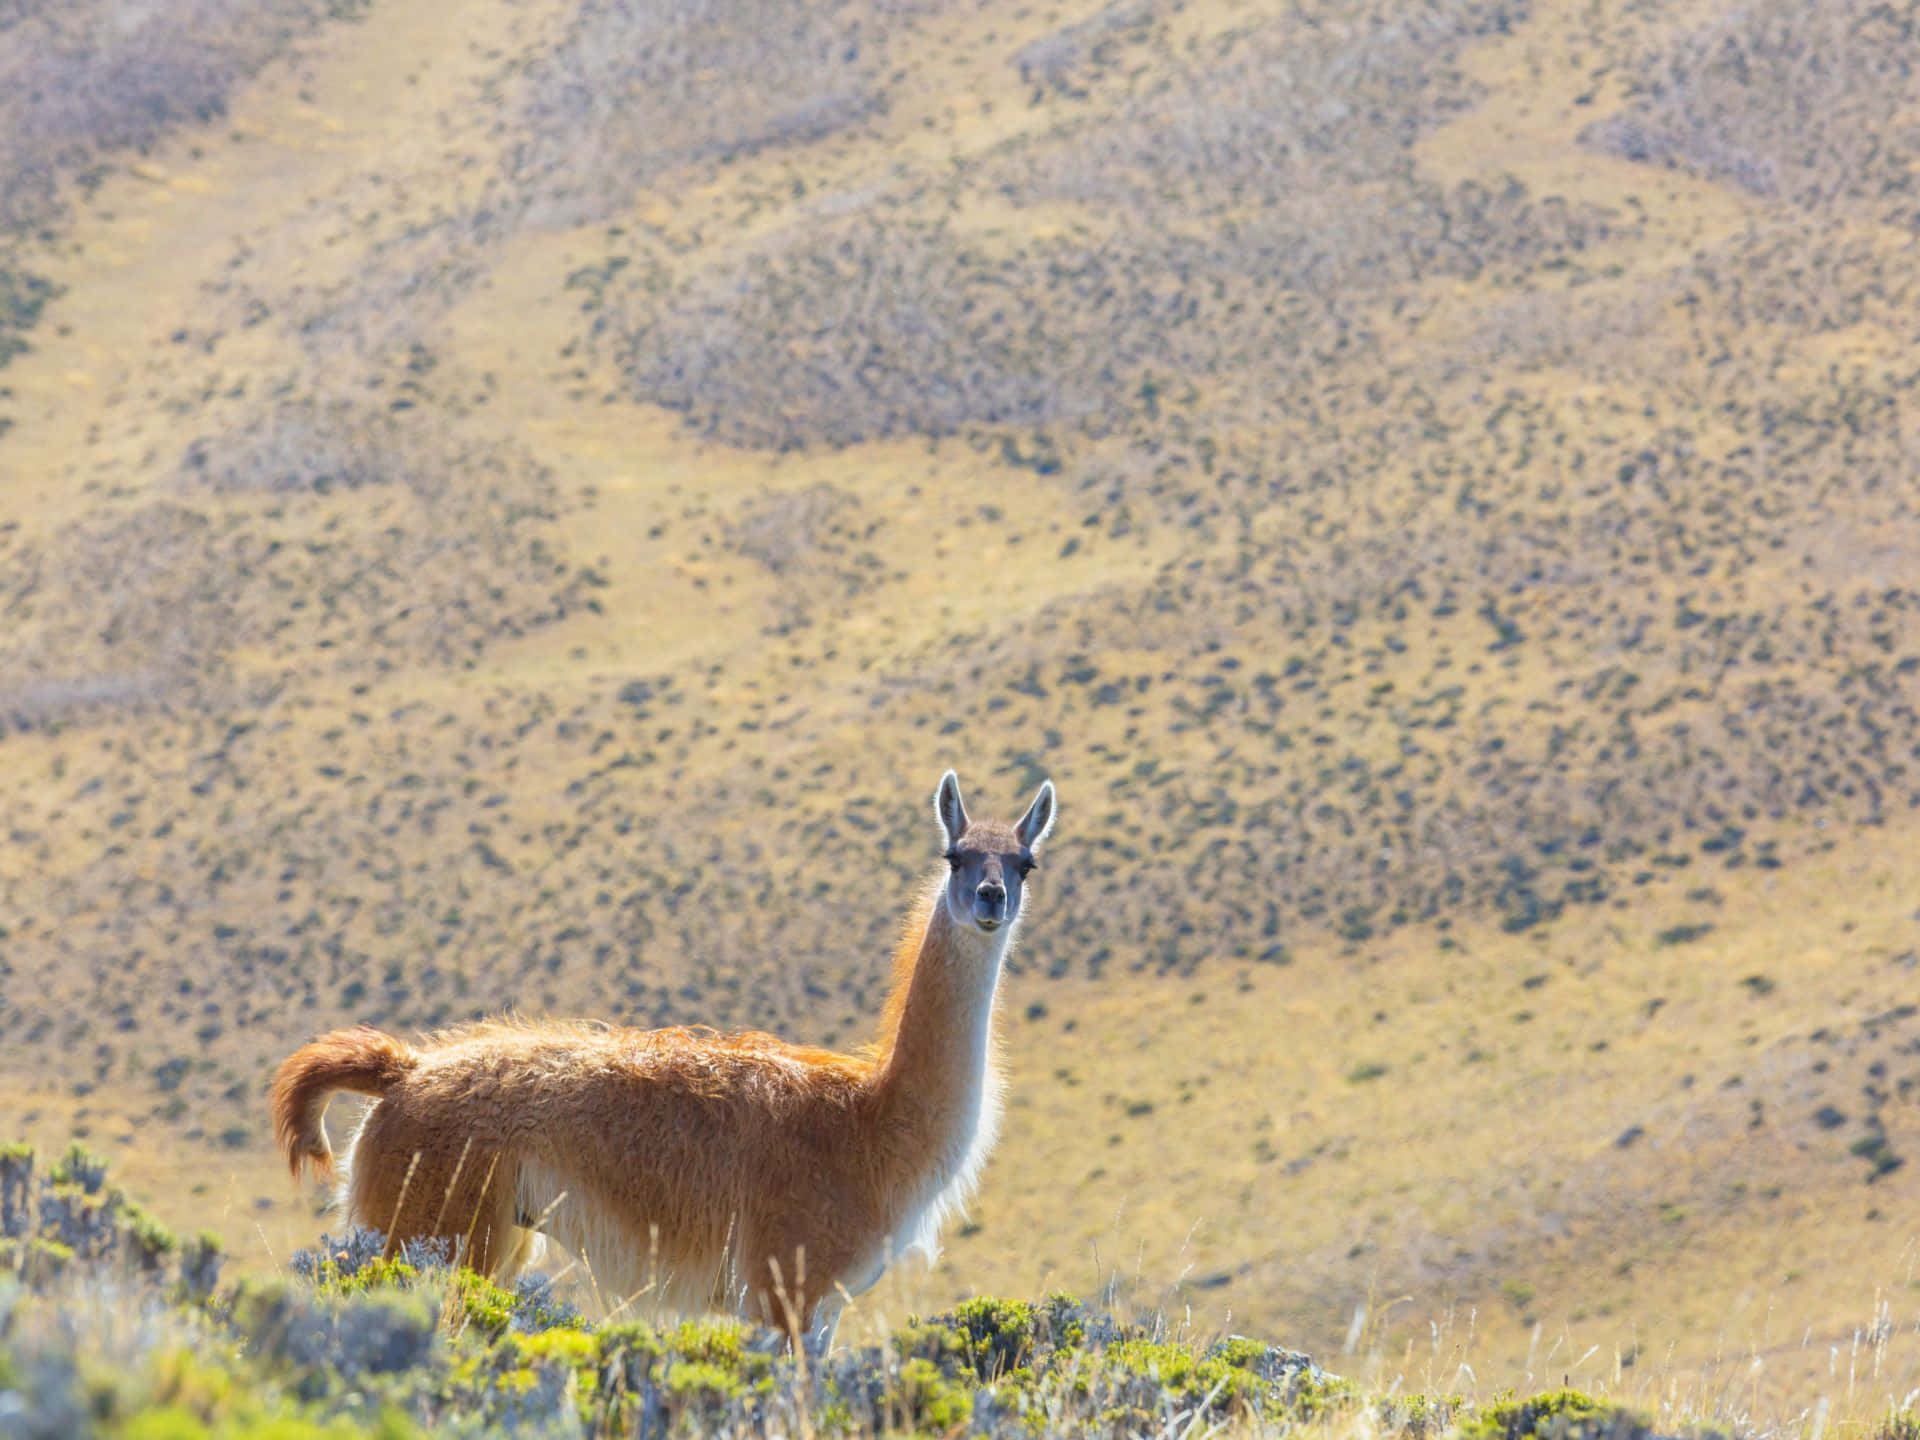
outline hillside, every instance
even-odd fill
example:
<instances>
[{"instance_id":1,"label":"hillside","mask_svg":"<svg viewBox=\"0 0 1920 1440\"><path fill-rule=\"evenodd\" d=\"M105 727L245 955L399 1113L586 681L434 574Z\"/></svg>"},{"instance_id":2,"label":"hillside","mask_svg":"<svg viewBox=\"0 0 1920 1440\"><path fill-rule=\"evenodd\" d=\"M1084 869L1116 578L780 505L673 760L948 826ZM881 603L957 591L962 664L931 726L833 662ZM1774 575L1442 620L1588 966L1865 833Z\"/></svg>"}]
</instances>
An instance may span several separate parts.
<instances>
[{"instance_id":1,"label":"hillside","mask_svg":"<svg viewBox=\"0 0 1920 1440\"><path fill-rule=\"evenodd\" d=\"M1009 1125L978 1206L937 1270L874 1298L876 1324L971 1293L1103 1287L1280 1338L1372 1380L1457 1351L1485 1386L1594 1378L1742 1395L1767 1415L1920 1387L1912 1306L1920 801L1920 530L1910 427L1915 228L1914 4L1435 0L1083 4L576 0L60 6L0 6L0 837L0 1133L89 1138L172 1220L218 1219L251 1264L284 1257L323 1227L268 1152L261 1089L274 1060L326 1024L425 1028L501 1008L765 1027L853 1045L878 1007L891 935L934 844L927 797L949 763L985 809L1055 777L1063 815L1008 988Z\"/></svg>"}]
</instances>

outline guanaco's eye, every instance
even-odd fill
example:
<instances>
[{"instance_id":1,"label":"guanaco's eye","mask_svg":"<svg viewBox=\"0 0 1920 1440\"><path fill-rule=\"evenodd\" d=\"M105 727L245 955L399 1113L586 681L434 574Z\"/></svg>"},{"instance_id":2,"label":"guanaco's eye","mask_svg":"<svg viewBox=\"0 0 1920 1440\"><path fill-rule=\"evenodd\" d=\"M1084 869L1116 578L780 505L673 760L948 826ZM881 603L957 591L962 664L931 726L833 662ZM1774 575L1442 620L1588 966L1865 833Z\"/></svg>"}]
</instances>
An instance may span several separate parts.
<instances>
[{"instance_id":1,"label":"guanaco's eye","mask_svg":"<svg viewBox=\"0 0 1920 1440\"><path fill-rule=\"evenodd\" d=\"M957 850L950 849L945 853L944 858L952 869L959 869L962 863L962 857Z\"/></svg>"},{"instance_id":2,"label":"guanaco's eye","mask_svg":"<svg viewBox=\"0 0 1920 1440\"><path fill-rule=\"evenodd\" d=\"M1037 866L1037 862L1030 858L1023 858L1018 863L1018 872L1021 878L1025 879Z\"/></svg>"}]
</instances>

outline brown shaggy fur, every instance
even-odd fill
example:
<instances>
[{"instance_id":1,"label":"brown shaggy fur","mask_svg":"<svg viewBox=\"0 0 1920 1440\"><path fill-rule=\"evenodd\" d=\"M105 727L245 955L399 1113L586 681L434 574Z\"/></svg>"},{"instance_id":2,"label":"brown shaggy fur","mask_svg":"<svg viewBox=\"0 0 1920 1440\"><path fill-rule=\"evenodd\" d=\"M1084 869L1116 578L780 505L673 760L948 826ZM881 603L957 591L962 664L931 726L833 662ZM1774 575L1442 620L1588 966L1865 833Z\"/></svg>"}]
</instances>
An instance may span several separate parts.
<instances>
[{"instance_id":1,"label":"brown shaggy fur","mask_svg":"<svg viewBox=\"0 0 1920 1440\"><path fill-rule=\"evenodd\" d=\"M322 1176L332 1173L332 1155L322 1121L330 1094L341 1089L376 1097L384 1095L417 1061L417 1054L410 1045L367 1026L332 1032L297 1052L280 1067L271 1086L270 1101L277 1137L296 1180L305 1166Z\"/></svg>"},{"instance_id":2,"label":"brown shaggy fur","mask_svg":"<svg viewBox=\"0 0 1920 1440\"><path fill-rule=\"evenodd\" d=\"M326 1034L285 1060L271 1088L276 1129L293 1171L331 1169L322 1118L330 1092L344 1088L377 1097L353 1143L345 1196L352 1220L386 1231L390 1251L406 1240L443 1237L477 1270L507 1279L526 1259L540 1230L583 1259L607 1300L680 1310L720 1307L828 1338L843 1298L868 1287L903 1248L930 1250L942 1217L963 1201L992 1142L998 1098L991 1033L997 978L1023 893L1017 880L1053 815L1050 785L1020 827L966 822L953 789L960 830L944 873L919 904L895 957L895 983L875 1045L855 1056L790 1044L765 1033L722 1034L700 1027L643 1031L581 1022L489 1021L444 1031L417 1048L366 1027ZM965 908L984 875L986 890L1004 881L1012 905L1003 925L976 923Z\"/></svg>"}]
</instances>

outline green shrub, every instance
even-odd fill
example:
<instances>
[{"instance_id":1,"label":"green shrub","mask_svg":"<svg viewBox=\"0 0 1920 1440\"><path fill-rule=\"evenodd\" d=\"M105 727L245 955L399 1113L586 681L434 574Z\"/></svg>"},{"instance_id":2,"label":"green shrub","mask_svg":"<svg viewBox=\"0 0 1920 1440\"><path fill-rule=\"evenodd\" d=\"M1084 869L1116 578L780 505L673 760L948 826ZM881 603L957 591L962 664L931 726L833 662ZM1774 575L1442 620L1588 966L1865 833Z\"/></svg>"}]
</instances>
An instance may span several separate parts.
<instances>
[{"instance_id":1,"label":"green shrub","mask_svg":"<svg viewBox=\"0 0 1920 1440\"><path fill-rule=\"evenodd\" d=\"M966 1424L973 1415L973 1396L968 1384L948 1378L931 1360L915 1357L901 1364L897 1392L898 1409L914 1426L927 1428L936 1433L950 1432Z\"/></svg>"},{"instance_id":2,"label":"green shrub","mask_svg":"<svg viewBox=\"0 0 1920 1440\"><path fill-rule=\"evenodd\" d=\"M1560 1389L1521 1399L1506 1391L1461 1424L1458 1433L1460 1440L1599 1440L1637 1440L1650 1432L1646 1421L1628 1410L1602 1402L1574 1389Z\"/></svg>"},{"instance_id":3,"label":"green shrub","mask_svg":"<svg viewBox=\"0 0 1920 1440\"><path fill-rule=\"evenodd\" d=\"M924 1360L932 1363L949 1378L965 1371L986 1382L1026 1365L1032 1353L1037 1332L1035 1307L1023 1302L979 1297L931 1319L912 1321L893 1338L894 1348L903 1361Z\"/></svg>"},{"instance_id":4,"label":"green shrub","mask_svg":"<svg viewBox=\"0 0 1920 1440\"><path fill-rule=\"evenodd\" d=\"M1215 1411L1228 1411L1254 1404L1264 1394L1265 1385L1242 1356L1237 1363L1224 1357L1198 1357L1189 1346L1129 1339L1111 1350L1113 1363L1123 1371L1154 1380L1175 1404L1185 1408L1205 1401Z\"/></svg>"}]
</instances>

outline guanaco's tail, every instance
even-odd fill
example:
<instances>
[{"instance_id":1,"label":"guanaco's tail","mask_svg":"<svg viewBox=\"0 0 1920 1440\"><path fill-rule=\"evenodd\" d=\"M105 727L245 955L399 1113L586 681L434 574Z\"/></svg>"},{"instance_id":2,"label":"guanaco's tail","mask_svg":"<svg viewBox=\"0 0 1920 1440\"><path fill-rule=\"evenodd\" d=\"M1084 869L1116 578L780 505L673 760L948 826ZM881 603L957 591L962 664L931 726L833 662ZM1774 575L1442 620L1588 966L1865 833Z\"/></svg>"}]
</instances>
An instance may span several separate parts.
<instances>
[{"instance_id":1,"label":"guanaco's tail","mask_svg":"<svg viewBox=\"0 0 1920 1440\"><path fill-rule=\"evenodd\" d=\"M339 1089L380 1097L415 1066L419 1057L410 1045L371 1027L363 1026L327 1033L289 1056L280 1066L272 1083L270 1101L277 1137L296 1179L307 1165L321 1178L332 1170L332 1153L322 1120L330 1095Z\"/></svg>"}]
</instances>

